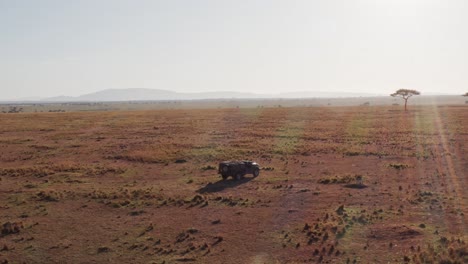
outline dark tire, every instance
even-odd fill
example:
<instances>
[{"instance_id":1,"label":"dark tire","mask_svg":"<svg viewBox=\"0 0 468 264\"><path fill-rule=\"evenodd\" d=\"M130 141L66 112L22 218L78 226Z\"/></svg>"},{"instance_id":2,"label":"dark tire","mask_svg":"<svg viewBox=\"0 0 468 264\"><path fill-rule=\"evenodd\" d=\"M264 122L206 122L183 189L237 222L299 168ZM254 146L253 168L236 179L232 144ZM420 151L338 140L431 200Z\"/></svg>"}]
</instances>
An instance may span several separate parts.
<instances>
[{"instance_id":1,"label":"dark tire","mask_svg":"<svg viewBox=\"0 0 468 264\"><path fill-rule=\"evenodd\" d=\"M237 180L241 180L243 177L243 175L239 173L237 175L236 173L235 179Z\"/></svg>"},{"instance_id":2,"label":"dark tire","mask_svg":"<svg viewBox=\"0 0 468 264\"><path fill-rule=\"evenodd\" d=\"M259 176L260 172L261 171L257 168L256 167L253 171L253 176L255 177Z\"/></svg>"},{"instance_id":3,"label":"dark tire","mask_svg":"<svg viewBox=\"0 0 468 264\"><path fill-rule=\"evenodd\" d=\"M222 179L225 180L228 178L228 175L222 174Z\"/></svg>"}]
</instances>

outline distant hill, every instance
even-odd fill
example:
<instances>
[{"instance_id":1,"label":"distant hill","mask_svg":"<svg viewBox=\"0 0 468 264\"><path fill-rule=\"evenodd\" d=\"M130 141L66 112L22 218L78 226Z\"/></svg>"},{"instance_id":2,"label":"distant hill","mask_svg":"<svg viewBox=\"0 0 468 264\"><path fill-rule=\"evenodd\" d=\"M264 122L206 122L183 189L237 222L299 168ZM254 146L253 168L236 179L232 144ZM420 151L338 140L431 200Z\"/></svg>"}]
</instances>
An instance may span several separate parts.
<instances>
[{"instance_id":1,"label":"distant hill","mask_svg":"<svg viewBox=\"0 0 468 264\"><path fill-rule=\"evenodd\" d=\"M206 100L238 100L245 99L245 101L262 100L291 99L296 100L324 100L343 101L344 105L355 105L356 100L365 102L370 101L374 104L402 103L399 99L391 97L387 94L354 93L350 92L301 91L273 94L265 94L242 92L224 91L210 92L190 93L176 92L167 90L140 88L128 88L126 89L108 89L75 97L69 96L63 96L44 98L24 98L13 100L8 100L0 101L0 104L7 104L11 103L15 104L26 103L55 103L78 102L117 102L140 101L173 101ZM453 103L464 104L466 98L459 95L436 95L423 93L425 94L411 98L410 104L435 104Z\"/></svg>"},{"instance_id":2,"label":"distant hill","mask_svg":"<svg viewBox=\"0 0 468 264\"><path fill-rule=\"evenodd\" d=\"M343 92L333 92L313 91L301 91L297 92L293 92L285 93L280 94L280 98L335 98L356 97L369 97L382 96L382 94L361 93Z\"/></svg>"},{"instance_id":3,"label":"distant hill","mask_svg":"<svg viewBox=\"0 0 468 264\"><path fill-rule=\"evenodd\" d=\"M61 96L41 99L41 101L54 102L92 101L135 101L170 100L188 100L211 99L256 99L279 98L318 98L349 97L372 96L376 96L376 94L352 93L330 92L310 92L310 91L273 94L260 94L244 92L221 91L217 92L185 93L176 92L167 90L139 88L130 88L126 89L108 89L75 97Z\"/></svg>"}]
</instances>

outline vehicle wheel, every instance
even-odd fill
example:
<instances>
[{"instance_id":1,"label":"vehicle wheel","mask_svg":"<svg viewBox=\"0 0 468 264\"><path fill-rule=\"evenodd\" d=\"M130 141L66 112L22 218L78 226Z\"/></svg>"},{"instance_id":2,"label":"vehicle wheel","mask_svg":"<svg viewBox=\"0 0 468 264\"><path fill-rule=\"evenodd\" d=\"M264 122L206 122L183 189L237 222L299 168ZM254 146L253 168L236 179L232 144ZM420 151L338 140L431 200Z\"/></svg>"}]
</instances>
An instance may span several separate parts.
<instances>
[{"instance_id":1,"label":"vehicle wheel","mask_svg":"<svg viewBox=\"0 0 468 264\"><path fill-rule=\"evenodd\" d=\"M228 175L222 174L222 179L225 180L228 178Z\"/></svg>"},{"instance_id":2,"label":"vehicle wheel","mask_svg":"<svg viewBox=\"0 0 468 264\"><path fill-rule=\"evenodd\" d=\"M255 170L254 168L253 175L255 177L259 176L260 171L257 167Z\"/></svg>"},{"instance_id":3,"label":"vehicle wheel","mask_svg":"<svg viewBox=\"0 0 468 264\"><path fill-rule=\"evenodd\" d=\"M243 176L241 176L243 175L239 173L238 175L237 173L235 179L237 180L241 180Z\"/></svg>"}]
</instances>

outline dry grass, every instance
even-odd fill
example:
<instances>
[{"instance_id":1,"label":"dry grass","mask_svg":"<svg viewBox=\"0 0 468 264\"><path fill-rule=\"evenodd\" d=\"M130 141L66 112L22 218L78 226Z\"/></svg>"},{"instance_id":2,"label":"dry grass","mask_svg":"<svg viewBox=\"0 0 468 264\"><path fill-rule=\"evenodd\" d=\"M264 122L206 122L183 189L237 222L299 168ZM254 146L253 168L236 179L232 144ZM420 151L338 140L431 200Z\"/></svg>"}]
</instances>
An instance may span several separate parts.
<instances>
[{"instance_id":1,"label":"dry grass","mask_svg":"<svg viewBox=\"0 0 468 264\"><path fill-rule=\"evenodd\" d=\"M80 263L84 262L169 263L185 262L206 263L307 263L463 263L467 261L466 242L467 238L466 216L468 212L466 186L468 147L468 112L466 107L414 107L408 114L390 107L254 108L63 113L38 113L0 114L0 223L5 224L0 243L0 261L34 263L57 262ZM251 159L258 162L262 169L259 177L222 181L217 172L217 162L232 159ZM366 185L355 184L360 176Z\"/></svg>"}]
</instances>

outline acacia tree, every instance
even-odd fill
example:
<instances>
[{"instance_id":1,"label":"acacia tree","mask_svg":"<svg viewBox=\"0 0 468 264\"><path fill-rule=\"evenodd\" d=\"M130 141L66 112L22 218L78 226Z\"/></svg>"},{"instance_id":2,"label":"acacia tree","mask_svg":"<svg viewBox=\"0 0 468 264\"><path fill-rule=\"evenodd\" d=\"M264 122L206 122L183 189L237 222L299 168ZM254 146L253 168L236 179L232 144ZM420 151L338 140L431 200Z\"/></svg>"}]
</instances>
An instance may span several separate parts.
<instances>
[{"instance_id":1,"label":"acacia tree","mask_svg":"<svg viewBox=\"0 0 468 264\"><path fill-rule=\"evenodd\" d=\"M463 96L468 97L468 92L463 95Z\"/></svg>"},{"instance_id":2,"label":"acacia tree","mask_svg":"<svg viewBox=\"0 0 468 264\"><path fill-rule=\"evenodd\" d=\"M414 95L420 95L420 92L415 90L405 89L400 89L395 92L396 93L391 94L392 97L401 97L405 102L405 111L407 111L407 103L408 99Z\"/></svg>"}]
</instances>

